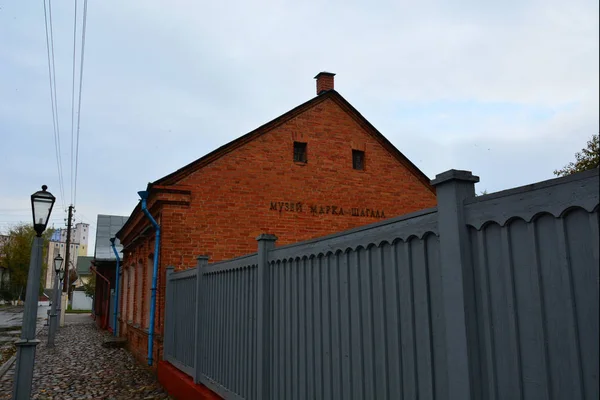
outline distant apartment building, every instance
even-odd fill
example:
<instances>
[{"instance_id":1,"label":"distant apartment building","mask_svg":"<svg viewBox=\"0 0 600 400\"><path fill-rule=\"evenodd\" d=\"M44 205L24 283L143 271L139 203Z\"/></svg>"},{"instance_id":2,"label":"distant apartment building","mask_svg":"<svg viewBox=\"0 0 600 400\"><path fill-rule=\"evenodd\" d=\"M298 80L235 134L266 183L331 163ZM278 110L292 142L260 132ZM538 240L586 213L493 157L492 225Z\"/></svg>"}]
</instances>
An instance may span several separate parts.
<instances>
[{"instance_id":1,"label":"distant apartment building","mask_svg":"<svg viewBox=\"0 0 600 400\"><path fill-rule=\"evenodd\" d=\"M54 258L60 254L64 258L66 255L66 251L67 229L57 229L53 234L50 240L47 257L47 268L44 288L51 289L53 286L54 279L53 262ZM82 223L78 223L71 229L70 260L69 269L76 269L79 256L87 256L88 243L89 239L89 224Z\"/></svg>"}]
</instances>

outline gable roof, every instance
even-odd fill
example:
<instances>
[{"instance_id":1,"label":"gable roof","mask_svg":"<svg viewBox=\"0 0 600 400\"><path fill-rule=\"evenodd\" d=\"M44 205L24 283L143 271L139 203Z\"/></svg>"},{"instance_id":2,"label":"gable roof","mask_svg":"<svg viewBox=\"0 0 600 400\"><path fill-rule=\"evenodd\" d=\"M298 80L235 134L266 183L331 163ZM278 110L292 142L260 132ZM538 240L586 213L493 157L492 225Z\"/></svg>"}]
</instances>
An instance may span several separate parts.
<instances>
[{"instance_id":1,"label":"gable roof","mask_svg":"<svg viewBox=\"0 0 600 400\"><path fill-rule=\"evenodd\" d=\"M298 106L278 117L248 133L222 146L200 158L165 176L148 185L148 189L155 185L171 185L201 168L209 164L217 159L268 132L278 126L288 121L318 104L328 99L335 101L338 105L352 116L366 131L370 133L403 165L408 169L428 188L435 193L435 190L430 183L430 179L415 165L405 156L382 134L345 99L335 90L331 89Z\"/></svg>"},{"instance_id":2,"label":"gable roof","mask_svg":"<svg viewBox=\"0 0 600 400\"><path fill-rule=\"evenodd\" d=\"M360 125L368 132L372 134L395 158L418 178L431 192L435 194L435 188L431 185L430 180L422 171L405 156L357 110L342 96L335 89L330 89L305 102L276 118L240 137L220 147L198 159L167 175L153 182L148 183L146 190L150 190L153 186L165 186L172 185L189 175L227 154L299 115L311 108L328 99L332 100L348 113ZM140 211L141 206L139 202L132 211L131 216ZM116 237L120 237L125 225L117 233Z\"/></svg>"},{"instance_id":3,"label":"gable roof","mask_svg":"<svg viewBox=\"0 0 600 400\"><path fill-rule=\"evenodd\" d=\"M77 260L76 271L79 276L84 276L89 275L91 274L90 267L91 263L94 259L94 257L88 256L79 256Z\"/></svg>"},{"instance_id":4,"label":"gable roof","mask_svg":"<svg viewBox=\"0 0 600 400\"><path fill-rule=\"evenodd\" d=\"M104 215L98 214L97 221L96 239L94 257L98 261L117 261L110 243L110 238L114 237L117 233L124 225L128 219L128 217L111 215ZM117 238L115 242L115 246L118 252L122 251L122 246Z\"/></svg>"}]
</instances>

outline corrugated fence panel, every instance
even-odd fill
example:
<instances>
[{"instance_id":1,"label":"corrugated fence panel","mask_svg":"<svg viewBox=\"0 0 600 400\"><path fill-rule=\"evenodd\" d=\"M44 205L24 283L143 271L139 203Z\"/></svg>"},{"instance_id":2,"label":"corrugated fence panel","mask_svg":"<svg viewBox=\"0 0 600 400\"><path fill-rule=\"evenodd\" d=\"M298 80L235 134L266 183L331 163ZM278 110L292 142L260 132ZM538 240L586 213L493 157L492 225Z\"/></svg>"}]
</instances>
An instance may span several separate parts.
<instances>
[{"instance_id":1,"label":"corrugated fence panel","mask_svg":"<svg viewBox=\"0 0 600 400\"><path fill-rule=\"evenodd\" d=\"M598 169L555 180L479 197L463 197L475 178L461 171L450 171L438 179L438 199L453 197L452 207L440 207L313 240L272 249L259 237L259 253L209 265L198 264L199 282L193 270L171 274L167 294L165 341L165 358L226 399L406 399L444 399L470 395L474 400L598 399L599 260ZM459 241L439 238L438 212L446 236ZM451 371L449 362L463 367ZM196 305L197 286L201 297ZM456 182L445 181L451 174ZM266 350L257 355L258 346Z\"/></svg>"},{"instance_id":2,"label":"corrugated fence panel","mask_svg":"<svg viewBox=\"0 0 600 400\"><path fill-rule=\"evenodd\" d=\"M536 195L535 190L493 199L495 210L507 209L518 200L525 212L512 219L506 212L486 213L485 220L475 216L480 213L471 213L473 224L470 229L477 321L476 338L472 338L472 343L477 343L477 359L473 358L476 390L475 398L496 399L597 399L599 395L598 386L598 361L599 357L598 336L598 284L599 280L598 251L598 218L597 197L580 195L590 189L589 183L579 181L572 187L545 187ZM546 206L527 207L527 202L540 201L540 196L549 196ZM558 205L552 201L559 199Z\"/></svg>"},{"instance_id":3,"label":"corrugated fence panel","mask_svg":"<svg viewBox=\"0 0 600 400\"><path fill-rule=\"evenodd\" d=\"M173 303L171 308L169 305L169 311L173 311L169 316L169 334L167 338L168 342L166 360L193 377L195 369L195 362L194 358L195 350L195 321L196 291L196 270L188 270L183 272L179 272L172 274L169 281L170 289L170 293L168 301Z\"/></svg>"},{"instance_id":4,"label":"corrugated fence panel","mask_svg":"<svg viewBox=\"0 0 600 400\"><path fill-rule=\"evenodd\" d=\"M272 399L415 399L434 399L438 390L444 390L444 378L441 370L443 359L434 351L444 345L440 317L440 296L432 293L431 288L439 289L439 239L430 233L421 239L413 237L406 241L399 240L323 254L272 261L270 265L272 288L272 304L270 327L272 337L270 390Z\"/></svg>"},{"instance_id":5,"label":"corrugated fence panel","mask_svg":"<svg viewBox=\"0 0 600 400\"><path fill-rule=\"evenodd\" d=\"M257 268L256 264L228 268L226 262L218 265L214 264L210 266L211 272L203 274L202 286L204 299L200 317L201 324L200 359L200 381L225 398L240 398L251 399L255 397L256 370L255 366L256 352L256 320ZM257 262L254 257L251 262Z\"/></svg>"}]
</instances>

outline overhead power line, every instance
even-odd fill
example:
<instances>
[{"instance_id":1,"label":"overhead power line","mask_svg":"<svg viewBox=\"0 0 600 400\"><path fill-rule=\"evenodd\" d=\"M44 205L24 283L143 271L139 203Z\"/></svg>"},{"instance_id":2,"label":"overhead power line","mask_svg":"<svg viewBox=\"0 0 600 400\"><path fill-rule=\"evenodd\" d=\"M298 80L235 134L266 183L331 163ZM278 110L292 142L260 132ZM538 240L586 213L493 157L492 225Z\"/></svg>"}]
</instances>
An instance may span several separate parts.
<instances>
[{"instance_id":1,"label":"overhead power line","mask_svg":"<svg viewBox=\"0 0 600 400\"><path fill-rule=\"evenodd\" d=\"M73 204L76 204L77 187L78 167L79 146L80 136L81 108L82 88L84 65L85 44L86 34L87 12L87 0L84 0L82 31L81 51L80 62L79 88L78 103L77 128L76 135L75 169L74 188L74 195Z\"/></svg>"},{"instance_id":2,"label":"overhead power line","mask_svg":"<svg viewBox=\"0 0 600 400\"><path fill-rule=\"evenodd\" d=\"M45 25L46 43L48 64L49 78L50 93L52 112L54 138L58 177L61 200L63 204L63 208L65 208L65 202L62 163L60 140L60 135L58 113L58 108L56 92L56 84L54 66L54 50L53 31L51 7L51 0L48 0L48 9L47 9L45 0L43 0L44 9Z\"/></svg>"},{"instance_id":3,"label":"overhead power line","mask_svg":"<svg viewBox=\"0 0 600 400\"><path fill-rule=\"evenodd\" d=\"M77 0L74 0L73 32L72 71L71 104L71 131L70 180L71 186L70 203L73 207L76 203L77 195L78 169L81 120L83 76L84 68L86 36L87 18L87 0L84 0L82 20L80 57L79 64L79 85L76 90L77 65L78 11ZM60 194L64 209L66 209L65 200L64 175L61 146L56 77L52 9L51 0L43 0L44 10L49 78L53 128ZM75 112L77 108L77 120L75 124ZM75 94L78 89L77 104Z\"/></svg>"},{"instance_id":4,"label":"overhead power line","mask_svg":"<svg viewBox=\"0 0 600 400\"><path fill-rule=\"evenodd\" d=\"M63 208L65 207L64 200L65 196L64 183L64 177L62 161L62 156L60 136L60 131L59 114L57 96L56 76L55 61L54 41L53 32L53 28L52 7L51 0L48 0L49 21L50 33L51 54L52 64L52 79L54 103L54 108L56 116L56 130L58 142L59 158L61 170L60 173L60 186Z\"/></svg>"},{"instance_id":5,"label":"overhead power line","mask_svg":"<svg viewBox=\"0 0 600 400\"><path fill-rule=\"evenodd\" d=\"M71 111L71 178L71 203L75 202L74 201L74 142L75 98L75 88L76 66L76 44L77 40L76 36L77 26L77 0L74 0L74 12L73 35L73 46L72 69L72 76Z\"/></svg>"}]
</instances>

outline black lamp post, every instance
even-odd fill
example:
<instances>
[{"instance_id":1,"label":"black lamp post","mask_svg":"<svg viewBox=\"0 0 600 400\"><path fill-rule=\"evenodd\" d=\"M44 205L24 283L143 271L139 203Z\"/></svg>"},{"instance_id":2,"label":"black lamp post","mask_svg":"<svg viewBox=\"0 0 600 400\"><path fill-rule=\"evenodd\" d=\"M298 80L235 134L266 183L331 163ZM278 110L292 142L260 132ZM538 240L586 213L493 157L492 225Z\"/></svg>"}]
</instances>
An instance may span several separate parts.
<instances>
[{"instance_id":1,"label":"black lamp post","mask_svg":"<svg viewBox=\"0 0 600 400\"><path fill-rule=\"evenodd\" d=\"M54 260L54 268L57 275L61 272L60 271L62 268L63 259L61 255L59 254Z\"/></svg>"},{"instance_id":2,"label":"black lamp post","mask_svg":"<svg viewBox=\"0 0 600 400\"><path fill-rule=\"evenodd\" d=\"M32 247L27 282L25 303L20 340L16 342L17 350L15 372L13 386L13 400L29 400L31 392L36 347L40 340L35 340L38 296L41 272L43 243L42 235L48 223L55 199L53 195L47 191L47 186L43 185L41 190L31 195L31 200L33 219L33 225L36 232Z\"/></svg>"},{"instance_id":3,"label":"black lamp post","mask_svg":"<svg viewBox=\"0 0 600 400\"><path fill-rule=\"evenodd\" d=\"M50 315L49 330L47 347L53 347L54 343L55 335L57 327L57 306L60 301L60 295L56 295L59 293L59 281L62 280L61 275L63 260L62 256L60 254L54 258L54 268L56 275L55 275L52 305Z\"/></svg>"},{"instance_id":4,"label":"black lamp post","mask_svg":"<svg viewBox=\"0 0 600 400\"><path fill-rule=\"evenodd\" d=\"M56 292L56 313L57 317L55 320L56 323L54 328L56 333L56 331L59 326L59 320L61 313L61 309L62 305L61 296L62 293L60 289L65 276L65 268L64 264L63 264L59 271L58 277L59 279L59 284L58 288Z\"/></svg>"},{"instance_id":5,"label":"black lamp post","mask_svg":"<svg viewBox=\"0 0 600 400\"><path fill-rule=\"evenodd\" d=\"M49 192L47 192L47 186L43 185L41 190L31 195L32 212L33 216L34 228L39 238L45 230L56 198Z\"/></svg>"}]
</instances>

